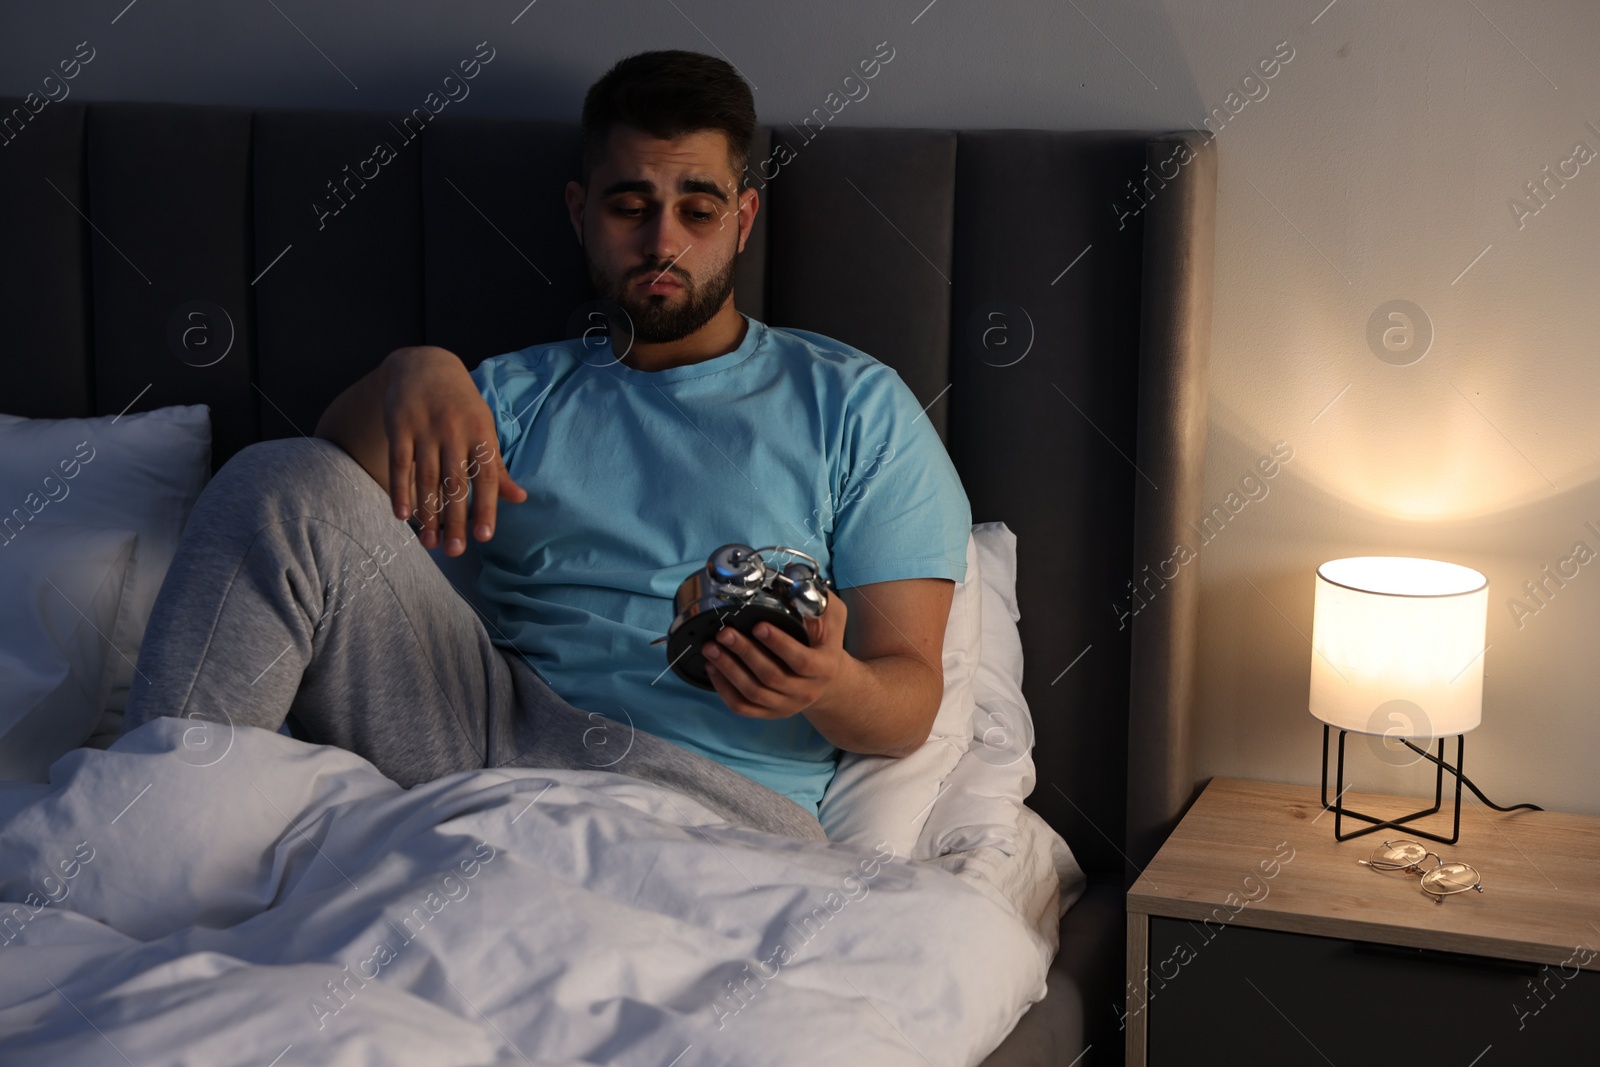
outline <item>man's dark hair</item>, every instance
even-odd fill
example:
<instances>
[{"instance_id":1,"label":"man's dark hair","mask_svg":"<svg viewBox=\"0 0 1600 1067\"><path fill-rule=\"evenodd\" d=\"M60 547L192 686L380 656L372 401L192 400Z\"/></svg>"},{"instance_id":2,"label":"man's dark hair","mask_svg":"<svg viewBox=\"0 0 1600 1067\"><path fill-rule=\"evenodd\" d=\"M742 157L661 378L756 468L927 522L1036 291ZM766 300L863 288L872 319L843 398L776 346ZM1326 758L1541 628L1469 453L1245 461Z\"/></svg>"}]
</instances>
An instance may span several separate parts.
<instances>
[{"instance_id":1,"label":"man's dark hair","mask_svg":"<svg viewBox=\"0 0 1600 1067\"><path fill-rule=\"evenodd\" d=\"M727 139L731 169L741 190L757 118L749 86L730 64L719 58L685 50L656 50L639 53L620 60L588 89L582 111L581 182L587 188L593 173L604 159L607 140L613 126L626 123L660 139L675 139L697 131L721 130Z\"/></svg>"}]
</instances>

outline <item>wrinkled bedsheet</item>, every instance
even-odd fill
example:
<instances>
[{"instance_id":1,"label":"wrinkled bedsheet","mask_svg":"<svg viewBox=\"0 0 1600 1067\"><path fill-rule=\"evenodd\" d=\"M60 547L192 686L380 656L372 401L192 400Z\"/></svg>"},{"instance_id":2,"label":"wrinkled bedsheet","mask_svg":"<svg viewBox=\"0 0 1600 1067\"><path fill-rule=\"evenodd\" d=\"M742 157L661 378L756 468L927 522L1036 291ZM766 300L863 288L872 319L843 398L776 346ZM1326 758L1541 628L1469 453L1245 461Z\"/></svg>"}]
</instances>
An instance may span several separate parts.
<instances>
[{"instance_id":1,"label":"wrinkled bedsheet","mask_svg":"<svg viewBox=\"0 0 1600 1067\"><path fill-rule=\"evenodd\" d=\"M0 820L0 1043L0 1062L8 1065L343 1065L618 1064L660 1067L786 1064L971 1065L984 1058L1042 992L1052 947L998 893L959 875L960 856L922 864L880 849L792 840L731 826L689 797L608 771L486 770L463 773L403 791L354 754L251 728L229 729L168 718L149 722L106 751L79 749L55 765L49 789Z\"/></svg>"}]
</instances>

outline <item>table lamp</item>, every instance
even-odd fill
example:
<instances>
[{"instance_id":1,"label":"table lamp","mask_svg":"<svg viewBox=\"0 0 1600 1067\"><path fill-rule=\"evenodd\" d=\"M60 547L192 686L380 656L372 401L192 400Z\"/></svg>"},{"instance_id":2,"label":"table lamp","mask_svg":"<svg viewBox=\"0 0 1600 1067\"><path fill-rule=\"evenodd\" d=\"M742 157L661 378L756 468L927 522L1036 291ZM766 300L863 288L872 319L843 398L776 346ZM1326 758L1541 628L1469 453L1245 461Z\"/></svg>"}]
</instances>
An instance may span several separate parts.
<instances>
[{"instance_id":1,"label":"table lamp","mask_svg":"<svg viewBox=\"0 0 1600 1067\"><path fill-rule=\"evenodd\" d=\"M1316 571L1309 710L1323 724L1322 805L1335 813L1334 836L1340 841L1388 828L1404 828L1409 834L1452 845L1459 839L1462 783L1497 811L1514 810L1491 803L1462 773L1465 733L1478 726L1481 718L1488 589L1487 577L1472 568L1435 560L1401 557L1368 556L1339 559L1322 564ZM1346 737L1349 732L1393 738L1437 766L1434 806L1391 820L1350 810L1342 802ZM1449 838L1405 825L1442 810L1444 773L1455 777L1454 827ZM1336 781L1342 784L1331 804L1328 797L1329 732L1338 729ZM1445 738L1457 737L1454 766L1445 761ZM1437 757L1412 739L1438 740ZM1372 825L1345 833L1344 817Z\"/></svg>"}]
</instances>

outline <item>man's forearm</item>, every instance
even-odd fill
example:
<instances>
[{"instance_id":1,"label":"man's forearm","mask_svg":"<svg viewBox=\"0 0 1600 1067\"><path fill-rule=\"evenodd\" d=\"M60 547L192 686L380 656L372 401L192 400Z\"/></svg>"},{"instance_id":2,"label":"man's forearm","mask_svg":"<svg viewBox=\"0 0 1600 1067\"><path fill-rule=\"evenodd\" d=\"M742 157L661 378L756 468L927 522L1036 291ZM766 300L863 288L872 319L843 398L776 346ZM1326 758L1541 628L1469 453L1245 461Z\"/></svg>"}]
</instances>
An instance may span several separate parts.
<instances>
[{"instance_id":1,"label":"man's forearm","mask_svg":"<svg viewBox=\"0 0 1600 1067\"><path fill-rule=\"evenodd\" d=\"M920 656L908 654L859 659L846 653L842 669L826 697L803 712L822 735L839 748L858 753L904 756L916 750L927 740L942 697L943 685L939 672Z\"/></svg>"}]
</instances>

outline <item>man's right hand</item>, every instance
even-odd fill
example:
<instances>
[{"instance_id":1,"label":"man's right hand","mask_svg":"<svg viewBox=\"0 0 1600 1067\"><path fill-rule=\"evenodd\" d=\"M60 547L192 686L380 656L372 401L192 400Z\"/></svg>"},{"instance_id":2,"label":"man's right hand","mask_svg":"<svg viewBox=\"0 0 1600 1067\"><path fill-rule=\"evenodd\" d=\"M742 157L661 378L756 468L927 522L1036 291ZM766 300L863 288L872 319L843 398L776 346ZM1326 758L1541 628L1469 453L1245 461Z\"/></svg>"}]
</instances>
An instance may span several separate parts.
<instances>
[{"instance_id":1,"label":"man's right hand","mask_svg":"<svg viewBox=\"0 0 1600 1067\"><path fill-rule=\"evenodd\" d=\"M448 557L464 553L470 484L473 533L481 542L493 536L497 502L502 496L516 504L527 499L527 493L510 478L498 449L498 434L494 416L459 357L441 347L423 345L396 349L379 366L338 395L323 413L313 434L341 446L390 496L397 518L419 520L421 544L431 549L443 542Z\"/></svg>"},{"instance_id":2,"label":"man's right hand","mask_svg":"<svg viewBox=\"0 0 1600 1067\"><path fill-rule=\"evenodd\" d=\"M420 542L429 549L439 546L441 528L447 557L464 553L469 506L467 488L471 485L471 519L474 536L481 542L493 537L497 501L502 496L516 504L527 500L527 492L513 481L499 452L495 418L459 357L444 348L423 345L397 349L385 359L382 419L388 443L387 486L397 518L411 518L414 507L421 526Z\"/></svg>"}]
</instances>

